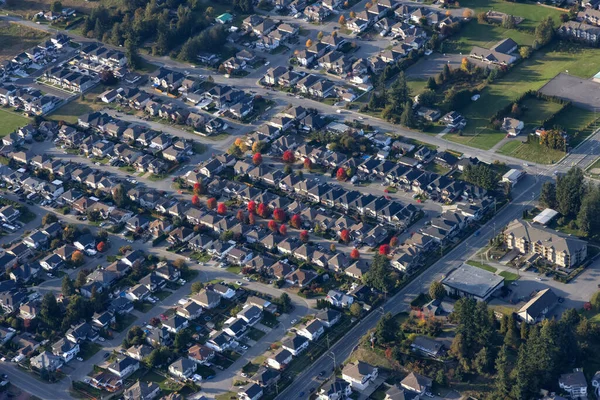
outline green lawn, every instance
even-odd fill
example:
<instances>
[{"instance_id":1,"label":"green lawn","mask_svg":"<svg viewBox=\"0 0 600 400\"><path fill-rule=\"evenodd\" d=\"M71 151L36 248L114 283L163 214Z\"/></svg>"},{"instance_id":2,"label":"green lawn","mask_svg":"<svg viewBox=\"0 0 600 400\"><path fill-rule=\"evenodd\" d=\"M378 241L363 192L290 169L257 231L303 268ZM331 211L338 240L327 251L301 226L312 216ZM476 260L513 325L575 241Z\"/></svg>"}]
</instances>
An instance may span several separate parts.
<instances>
[{"instance_id":1,"label":"green lawn","mask_svg":"<svg viewBox=\"0 0 600 400\"><path fill-rule=\"evenodd\" d=\"M474 46L486 48L490 48L496 43L505 38L510 38L520 45L532 45L534 40L534 36L526 31L511 29L506 29L499 26L488 24L480 24L475 20L473 20L465 25L459 34L455 36L456 40L449 41L447 45L444 45L444 51L451 53L456 53L469 54Z\"/></svg>"},{"instance_id":2,"label":"green lawn","mask_svg":"<svg viewBox=\"0 0 600 400\"><path fill-rule=\"evenodd\" d=\"M84 114L93 112L96 110L92 107L92 103L84 103L77 99L66 104L50 114L49 118L56 121L64 121L71 124L76 124L78 120L78 117Z\"/></svg>"},{"instance_id":3,"label":"green lawn","mask_svg":"<svg viewBox=\"0 0 600 400\"><path fill-rule=\"evenodd\" d=\"M50 36L50 34L42 30L34 29L18 24L9 23L3 21L0 25L0 42L3 46L0 46L0 60L12 59L15 55L40 43L46 37Z\"/></svg>"},{"instance_id":4,"label":"green lawn","mask_svg":"<svg viewBox=\"0 0 600 400\"><path fill-rule=\"evenodd\" d=\"M505 132L495 131L490 128L484 127L477 132L465 133L460 137L457 133L447 134L443 137L448 140L481 149L488 150L505 137ZM472 120L468 118L467 126L465 130L469 130L469 125Z\"/></svg>"},{"instance_id":5,"label":"green lawn","mask_svg":"<svg viewBox=\"0 0 600 400\"><path fill-rule=\"evenodd\" d=\"M499 275L505 278L505 285L509 285L513 282L519 279L519 275L516 274L508 271L503 271L499 273Z\"/></svg>"},{"instance_id":6,"label":"green lawn","mask_svg":"<svg viewBox=\"0 0 600 400\"><path fill-rule=\"evenodd\" d=\"M500 0L466 0L460 2L460 6L473 9L475 15L480 12L486 12L490 10L498 11L511 14L517 16L523 17L524 21L518 27L525 28L533 29L543 19L548 16L554 17L555 22L555 26L559 26L559 16L562 12L558 10L533 3L526 3L508 2Z\"/></svg>"},{"instance_id":7,"label":"green lawn","mask_svg":"<svg viewBox=\"0 0 600 400\"><path fill-rule=\"evenodd\" d=\"M260 340L265 334L264 332L260 330L252 327L248 333L248 337L253 340L256 341Z\"/></svg>"},{"instance_id":8,"label":"green lawn","mask_svg":"<svg viewBox=\"0 0 600 400\"><path fill-rule=\"evenodd\" d=\"M103 347L99 344L93 343L88 341L84 341L80 346L80 352L78 353L78 357L85 359L83 360L87 360L97 353Z\"/></svg>"},{"instance_id":9,"label":"green lawn","mask_svg":"<svg viewBox=\"0 0 600 400\"><path fill-rule=\"evenodd\" d=\"M13 112L5 110L0 108L0 138L13 132L17 129L26 125L31 121L27 118Z\"/></svg>"},{"instance_id":10,"label":"green lawn","mask_svg":"<svg viewBox=\"0 0 600 400\"><path fill-rule=\"evenodd\" d=\"M556 162L562 158L565 154L564 152L557 150L550 149L540 145L536 142L528 143L523 143L517 139L504 144L497 152L502 154L537 163L546 164L551 164Z\"/></svg>"},{"instance_id":11,"label":"green lawn","mask_svg":"<svg viewBox=\"0 0 600 400\"><path fill-rule=\"evenodd\" d=\"M407 82L409 88L412 96L415 96L419 94L424 91L427 83L427 80L423 80L419 79L412 80L408 79ZM364 96L362 97L367 97L368 99L368 96Z\"/></svg>"},{"instance_id":12,"label":"green lawn","mask_svg":"<svg viewBox=\"0 0 600 400\"><path fill-rule=\"evenodd\" d=\"M562 108L561 104L532 97L524 100L521 105L521 109L524 111L522 116L520 118L525 124L525 130L526 134L530 130L541 125L542 122L550 117Z\"/></svg>"},{"instance_id":13,"label":"green lawn","mask_svg":"<svg viewBox=\"0 0 600 400\"><path fill-rule=\"evenodd\" d=\"M572 148L576 146L593 132L598 123L588 128L588 125L597 120L600 116L594 112L573 106L568 108L556 116L554 124L565 129L570 136L569 144Z\"/></svg>"},{"instance_id":14,"label":"green lawn","mask_svg":"<svg viewBox=\"0 0 600 400\"><path fill-rule=\"evenodd\" d=\"M500 109L514 101L527 91L532 90L538 90L546 83L560 72L568 70L570 74L586 78L593 76L598 70L600 63L600 49L585 48L571 43L564 43L560 42L535 53L530 59L524 61L515 67L502 78L484 88L478 101L472 102L460 111L467 118L467 125L463 132L465 136L461 137L455 134L446 135L445 138L474 147L488 150L505 135L501 132L494 131L488 128L491 117Z\"/></svg>"},{"instance_id":15,"label":"green lawn","mask_svg":"<svg viewBox=\"0 0 600 400\"><path fill-rule=\"evenodd\" d=\"M481 262L470 260L469 259L466 263L469 265L477 267L485 270L489 272L496 273L497 269L497 268L490 266Z\"/></svg>"}]
</instances>

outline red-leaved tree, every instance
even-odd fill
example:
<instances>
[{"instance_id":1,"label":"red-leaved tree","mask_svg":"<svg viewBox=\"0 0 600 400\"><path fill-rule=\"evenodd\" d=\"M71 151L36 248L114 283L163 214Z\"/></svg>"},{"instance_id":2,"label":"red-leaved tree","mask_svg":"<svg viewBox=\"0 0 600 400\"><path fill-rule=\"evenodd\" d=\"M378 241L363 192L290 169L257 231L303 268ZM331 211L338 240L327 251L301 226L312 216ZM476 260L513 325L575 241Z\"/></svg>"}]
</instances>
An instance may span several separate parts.
<instances>
[{"instance_id":1,"label":"red-leaved tree","mask_svg":"<svg viewBox=\"0 0 600 400\"><path fill-rule=\"evenodd\" d=\"M212 210L216 208L217 206L217 202L216 198L209 198L206 204L207 208Z\"/></svg>"},{"instance_id":2,"label":"red-leaved tree","mask_svg":"<svg viewBox=\"0 0 600 400\"><path fill-rule=\"evenodd\" d=\"M236 217L239 220L237 221L243 222L245 218L244 212L242 210L238 210Z\"/></svg>"},{"instance_id":3,"label":"red-leaved tree","mask_svg":"<svg viewBox=\"0 0 600 400\"><path fill-rule=\"evenodd\" d=\"M360 257L360 253L358 249L356 248L355 248L351 251L350 256L351 258L355 260L358 260Z\"/></svg>"},{"instance_id":4,"label":"red-leaved tree","mask_svg":"<svg viewBox=\"0 0 600 400\"><path fill-rule=\"evenodd\" d=\"M199 206L200 204L200 199L198 195L194 194L192 197L192 204L195 206ZM209 206L208 200L207 202L207 206Z\"/></svg>"},{"instance_id":5,"label":"red-leaved tree","mask_svg":"<svg viewBox=\"0 0 600 400\"><path fill-rule=\"evenodd\" d=\"M259 153L255 153L252 158L253 164L257 166L261 164L263 162L263 158L261 154Z\"/></svg>"},{"instance_id":6,"label":"red-leaved tree","mask_svg":"<svg viewBox=\"0 0 600 400\"><path fill-rule=\"evenodd\" d=\"M310 170L312 167L312 162L309 158L305 158L303 162L304 167L305 169Z\"/></svg>"},{"instance_id":7,"label":"red-leaved tree","mask_svg":"<svg viewBox=\"0 0 600 400\"><path fill-rule=\"evenodd\" d=\"M336 173L336 179L339 181L344 181L347 179L347 175L345 170L343 169L345 168L339 167Z\"/></svg>"},{"instance_id":8,"label":"red-leaved tree","mask_svg":"<svg viewBox=\"0 0 600 400\"><path fill-rule=\"evenodd\" d=\"M198 182L194 184L193 189L193 193L197 195L203 194L202 193L203 189L201 183Z\"/></svg>"},{"instance_id":9,"label":"red-leaved tree","mask_svg":"<svg viewBox=\"0 0 600 400\"><path fill-rule=\"evenodd\" d=\"M287 234L287 226L284 224L282 224L279 228L279 233L284 236Z\"/></svg>"},{"instance_id":10,"label":"red-leaved tree","mask_svg":"<svg viewBox=\"0 0 600 400\"><path fill-rule=\"evenodd\" d=\"M251 212L252 213L249 213L248 217L248 221L250 225L254 225L256 221L256 219L255 214Z\"/></svg>"},{"instance_id":11,"label":"red-leaved tree","mask_svg":"<svg viewBox=\"0 0 600 400\"><path fill-rule=\"evenodd\" d=\"M278 222L284 222L286 217L286 214L284 210L280 208L275 208L273 212L273 218Z\"/></svg>"},{"instance_id":12,"label":"red-leaved tree","mask_svg":"<svg viewBox=\"0 0 600 400\"><path fill-rule=\"evenodd\" d=\"M297 229L298 229L301 227L302 223L302 219L300 215L296 214L295 214L291 217L290 224L291 226Z\"/></svg>"},{"instance_id":13,"label":"red-leaved tree","mask_svg":"<svg viewBox=\"0 0 600 400\"><path fill-rule=\"evenodd\" d=\"M251 200L248 204L248 212L251 213L256 213L256 202L252 201Z\"/></svg>"},{"instance_id":14,"label":"red-leaved tree","mask_svg":"<svg viewBox=\"0 0 600 400\"><path fill-rule=\"evenodd\" d=\"M343 229L340 233L340 238L343 242L347 243L350 239L350 234L348 230L349 229Z\"/></svg>"},{"instance_id":15,"label":"red-leaved tree","mask_svg":"<svg viewBox=\"0 0 600 400\"><path fill-rule=\"evenodd\" d=\"M388 255L390 252L390 247L388 244L384 244L379 247L379 254L382 255Z\"/></svg>"},{"instance_id":16,"label":"red-leaved tree","mask_svg":"<svg viewBox=\"0 0 600 400\"><path fill-rule=\"evenodd\" d=\"M227 210L227 206L223 203L219 203L217 207L217 210L218 214L222 215L226 214Z\"/></svg>"},{"instance_id":17,"label":"red-leaved tree","mask_svg":"<svg viewBox=\"0 0 600 400\"><path fill-rule=\"evenodd\" d=\"M278 225L276 221L272 220L271 219L268 223L268 228L272 231L274 232L277 231L278 227Z\"/></svg>"},{"instance_id":18,"label":"red-leaved tree","mask_svg":"<svg viewBox=\"0 0 600 400\"><path fill-rule=\"evenodd\" d=\"M301 241L305 243L308 242L309 238L309 234L307 230L302 230L304 231L301 231L299 236Z\"/></svg>"},{"instance_id":19,"label":"red-leaved tree","mask_svg":"<svg viewBox=\"0 0 600 400\"><path fill-rule=\"evenodd\" d=\"M270 211L268 207L264 203L260 203L258 206L257 210L257 214L263 218L268 218Z\"/></svg>"},{"instance_id":20,"label":"red-leaved tree","mask_svg":"<svg viewBox=\"0 0 600 400\"><path fill-rule=\"evenodd\" d=\"M97 245L96 247L98 252L104 252L106 249L106 245L104 241L100 241Z\"/></svg>"},{"instance_id":21,"label":"red-leaved tree","mask_svg":"<svg viewBox=\"0 0 600 400\"><path fill-rule=\"evenodd\" d=\"M394 236L390 239L390 243L389 243L391 247L396 247L398 244L398 238L395 236Z\"/></svg>"},{"instance_id":22,"label":"red-leaved tree","mask_svg":"<svg viewBox=\"0 0 600 400\"><path fill-rule=\"evenodd\" d=\"M282 160L286 163L293 163L295 162L295 158L294 154L291 150L287 150L283 152Z\"/></svg>"}]
</instances>

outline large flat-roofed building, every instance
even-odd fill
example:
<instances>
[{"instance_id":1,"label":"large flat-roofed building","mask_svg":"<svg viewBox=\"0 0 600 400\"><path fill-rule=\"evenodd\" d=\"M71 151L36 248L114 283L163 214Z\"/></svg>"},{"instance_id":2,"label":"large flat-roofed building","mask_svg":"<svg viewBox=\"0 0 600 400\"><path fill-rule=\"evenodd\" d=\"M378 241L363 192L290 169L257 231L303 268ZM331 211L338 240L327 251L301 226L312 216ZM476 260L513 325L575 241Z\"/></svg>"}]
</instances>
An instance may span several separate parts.
<instances>
[{"instance_id":1,"label":"large flat-roofed building","mask_svg":"<svg viewBox=\"0 0 600 400\"><path fill-rule=\"evenodd\" d=\"M484 301L488 300L490 296L503 286L504 279L503 277L479 268L471 266L467 264L462 264L461 266L451 271L442 281L442 283L449 294L464 297L472 298L478 301Z\"/></svg>"},{"instance_id":2,"label":"large flat-roofed building","mask_svg":"<svg viewBox=\"0 0 600 400\"><path fill-rule=\"evenodd\" d=\"M565 268L571 268L584 261L587 256L587 242L572 236L561 233L538 225L534 225L529 222L516 219L509 223L504 232L504 239L506 246L510 249L516 249L522 254L529 254L536 255L543 258L552 263Z\"/></svg>"},{"instance_id":3,"label":"large flat-roofed building","mask_svg":"<svg viewBox=\"0 0 600 400\"><path fill-rule=\"evenodd\" d=\"M516 169L512 169L505 173L502 178L502 182L507 182L511 184L513 186L517 184L524 174L523 171L521 171Z\"/></svg>"}]
</instances>

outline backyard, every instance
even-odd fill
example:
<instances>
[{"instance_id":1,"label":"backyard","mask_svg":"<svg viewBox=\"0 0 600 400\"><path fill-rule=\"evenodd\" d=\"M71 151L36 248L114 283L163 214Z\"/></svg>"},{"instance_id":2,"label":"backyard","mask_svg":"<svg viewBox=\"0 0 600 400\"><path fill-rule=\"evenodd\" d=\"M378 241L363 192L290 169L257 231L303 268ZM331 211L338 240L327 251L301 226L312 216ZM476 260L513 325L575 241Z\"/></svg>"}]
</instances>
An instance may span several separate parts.
<instances>
[{"instance_id":1,"label":"backyard","mask_svg":"<svg viewBox=\"0 0 600 400\"><path fill-rule=\"evenodd\" d=\"M559 22L559 17L562 11L533 3L526 3L508 2L500 0L466 0L460 2L460 6L472 9L475 16L480 12L485 12L492 10L507 13L515 16L519 16L524 18L523 22L519 24L519 28L534 29L539 22L548 16L552 16L555 21L556 27Z\"/></svg>"},{"instance_id":2,"label":"backyard","mask_svg":"<svg viewBox=\"0 0 600 400\"><path fill-rule=\"evenodd\" d=\"M8 111L0 108L0 137L7 135L19 128L28 124L31 121L27 118L14 112Z\"/></svg>"},{"instance_id":3,"label":"backyard","mask_svg":"<svg viewBox=\"0 0 600 400\"><path fill-rule=\"evenodd\" d=\"M518 45L533 45L534 37L530 32L513 29L506 29L496 25L488 24L480 24L475 20L470 21L472 22L467 23L456 37L444 44L444 51L450 53L454 53L469 54L474 46L489 48L502 39L509 38L513 39Z\"/></svg>"},{"instance_id":4,"label":"backyard","mask_svg":"<svg viewBox=\"0 0 600 400\"><path fill-rule=\"evenodd\" d=\"M505 143L497 152L497 153L518 158L524 160L542 164L551 164L556 162L562 158L565 154L564 152L558 150L554 150L541 145L536 141L532 141L529 143L523 143L519 138Z\"/></svg>"}]
</instances>

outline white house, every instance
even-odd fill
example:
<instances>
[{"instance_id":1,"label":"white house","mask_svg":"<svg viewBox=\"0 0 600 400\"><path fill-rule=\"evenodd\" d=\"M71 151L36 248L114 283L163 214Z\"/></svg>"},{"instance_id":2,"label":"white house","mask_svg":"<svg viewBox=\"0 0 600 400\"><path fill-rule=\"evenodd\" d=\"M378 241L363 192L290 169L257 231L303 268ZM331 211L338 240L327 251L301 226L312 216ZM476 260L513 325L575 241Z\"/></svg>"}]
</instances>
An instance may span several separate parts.
<instances>
[{"instance_id":1,"label":"white house","mask_svg":"<svg viewBox=\"0 0 600 400\"><path fill-rule=\"evenodd\" d=\"M372 366L366 363L360 361L355 364L348 364L343 368L342 373L342 379L349 383L354 388L361 390L365 390L369 385L373 381L377 378L378 374L378 368Z\"/></svg>"}]
</instances>

